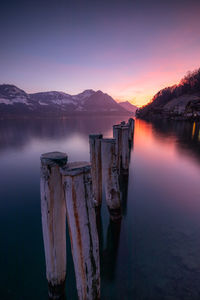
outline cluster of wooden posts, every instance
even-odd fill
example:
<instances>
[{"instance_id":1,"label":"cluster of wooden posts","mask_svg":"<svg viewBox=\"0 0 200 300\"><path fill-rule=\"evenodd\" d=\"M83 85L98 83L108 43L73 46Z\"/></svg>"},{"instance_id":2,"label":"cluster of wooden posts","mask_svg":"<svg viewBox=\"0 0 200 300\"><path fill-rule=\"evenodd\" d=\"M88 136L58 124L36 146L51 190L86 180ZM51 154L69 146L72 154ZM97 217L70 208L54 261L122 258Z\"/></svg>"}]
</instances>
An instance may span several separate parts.
<instances>
[{"instance_id":1,"label":"cluster of wooden posts","mask_svg":"<svg viewBox=\"0 0 200 300\"><path fill-rule=\"evenodd\" d=\"M102 134L89 135L90 153L90 163L84 162L68 162L68 154L57 152L46 153L41 155L41 202L42 224L46 266L46 276L48 281L49 299L62 299L64 294L65 281L66 277L66 217L67 219L76 279L77 292L79 300L96 300L100 299L100 270L99 247L99 239L97 229L97 216L100 211L102 200L102 177L104 181L105 192L107 205L109 211L111 220L115 221L121 218L120 188L119 179L120 174L124 176L128 174L131 146L133 142L134 120L131 118L128 123L122 122L118 125L113 125L113 138L103 138Z\"/></svg>"}]
</instances>

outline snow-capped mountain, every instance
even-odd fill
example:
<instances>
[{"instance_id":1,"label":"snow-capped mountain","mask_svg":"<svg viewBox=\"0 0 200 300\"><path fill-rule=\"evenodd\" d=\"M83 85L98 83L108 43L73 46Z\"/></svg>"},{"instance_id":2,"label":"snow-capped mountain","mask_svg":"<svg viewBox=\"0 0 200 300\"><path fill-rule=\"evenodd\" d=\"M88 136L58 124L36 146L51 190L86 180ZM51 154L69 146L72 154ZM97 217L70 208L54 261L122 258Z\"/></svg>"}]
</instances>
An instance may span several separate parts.
<instances>
[{"instance_id":1,"label":"snow-capped mountain","mask_svg":"<svg viewBox=\"0 0 200 300\"><path fill-rule=\"evenodd\" d=\"M107 94L103 93L102 91L86 90L81 93L76 95L72 95L62 92L53 91L49 92L43 92L31 94L28 94L24 91L13 85L3 84L0 87L0 116L27 115L44 116L42 115L49 116L63 116L69 114L92 113L128 114L128 111L122 107L111 97Z\"/></svg>"}]
</instances>

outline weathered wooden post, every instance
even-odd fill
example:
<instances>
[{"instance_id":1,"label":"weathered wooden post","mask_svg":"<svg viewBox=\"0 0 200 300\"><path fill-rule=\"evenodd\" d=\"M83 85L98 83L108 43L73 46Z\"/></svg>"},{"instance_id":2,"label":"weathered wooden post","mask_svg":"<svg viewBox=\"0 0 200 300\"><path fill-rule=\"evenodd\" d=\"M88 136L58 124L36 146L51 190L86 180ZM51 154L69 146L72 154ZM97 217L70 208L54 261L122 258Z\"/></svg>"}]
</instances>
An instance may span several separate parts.
<instances>
[{"instance_id":1,"label":"weathered wooden post","mask_svg":"<svg viewBox=\"0 0 200 300\"><path fill-rule=\"evenodd\" d=\"M120 172L121 165L122 153L122 129L121 125L114 125L113 128L113 137L116 141L116 150L117 162L117 166Z\"/></svg>"},{"instance_id":2,"label":"weathered wooden post","mask_svg":"<svg viewBox=\"0 0 200 300\"><path fill-rule=\"evenodd\" d=\"M97 208L101 207L102 199L102 170L101 151L101 140L104 136L101 134L91 134L89 135L90 153L91 171L92 179L93 193L94 197L95 207Z\"/></svg>"},{"instance_id":3,"label":"weathered wooden post","mask_svg":"<svg viewBox=\"0 0 200 300\"><path fill-rule=\"evenodd\" d=\"M129 144L129 126L122 126L122 169L123 173L128 173L129 165L129 155L130 151Z\"/></svg>"},{"instance_id":4,"label":"weathered wooden post","mask_svg":"<svg viewBox=\"0 0 200 300\"><path fill-rule=\"evenodd\" d=\"M66 209L65 200L62 183L62 177L59 168L61 167L65 167L67 163L67 156L65 153L55 152L42 154L41 159L41 202L42 224L45 254L46 266L46 275L48 282L50 299L61 299L64 293L65 280L66 276Z\"/></svg>"},{"instance_id":5,"label":"weathered wooden post","mask_svg":"<svg viewBox=\"0 0 200 300\"><path fill-rule=\"evenodd\" d=\"M72 252L76 278L76 282L79 300L96 300L100 299L100 275L99 252L99 244L96 223L96 218L94 206L92 190L91 169L90 164L82 162L84 163L74 163L68 164L67 168L62 170L64 188L65 192L68 226L70 235Z\"/></svg>"},{"instance_id":6,"label":"weathered wooden post","mask_svg":"<svg viewBox=\"0 0 200 300\"><path fill-rule=\"evenodd\" d=\"M134 119L130 118L128 122L129 128L130 128L129 133L129 140L130 148L134 147L133 146L133 141L134 127L134 121L135 123Z\"/></svg>"},{"instance_id":7,"label":"weathered wooden post","mask_svg":"<svg viewBox=\"0 0 200 300\"><path fill-rule=\"evenodd\" d=\"M134 130L134 126L135 120L133 118L129 118L128 122L131 127L132 132L132 134Z\"/></svg>"},{"instance_id":8,"label":"weathered wooden post","mask_svg":"<svg viewBox=\"0 0 200 300\"><path fill-rule=\"evenodd\" d=\"M102 170L104 181L107 205L109 210L111 219L114 220L121 218L120 192L119 187L119 171L117 166L116 147L116 140L114 139L103 139L101 140L102 146L101 144L102 150Z\"/></svg>"}]
</instances>

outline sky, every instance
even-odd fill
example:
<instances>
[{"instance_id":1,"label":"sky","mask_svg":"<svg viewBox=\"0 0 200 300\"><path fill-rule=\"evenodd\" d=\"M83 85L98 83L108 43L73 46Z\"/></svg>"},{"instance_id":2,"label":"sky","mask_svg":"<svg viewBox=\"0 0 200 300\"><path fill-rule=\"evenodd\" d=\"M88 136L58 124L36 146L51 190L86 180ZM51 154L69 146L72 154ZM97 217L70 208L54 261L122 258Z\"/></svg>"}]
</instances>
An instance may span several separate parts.
<instances>
[{"instance_id":1,"label":"sky","mask_svg":"<svg viewBox=\"0 0 200 300\"><path fill-rule=\"evenodd\" d=\"M149 101L157 91L167 86L175 84L188 72L200 68L200 0L142 0L132 1L124 0L120 1L116 0L105 1L89 0L65 0L50 1L43 0L37 1L8 0L1 2L0 15L0 83L8 83L13 84L28 92L50 91L55 90L75 94L79 93L86 89L102 90L110 95L115 99L121 101L129 100L134 104L141 106Z\"/></svg>"}]
</instances>

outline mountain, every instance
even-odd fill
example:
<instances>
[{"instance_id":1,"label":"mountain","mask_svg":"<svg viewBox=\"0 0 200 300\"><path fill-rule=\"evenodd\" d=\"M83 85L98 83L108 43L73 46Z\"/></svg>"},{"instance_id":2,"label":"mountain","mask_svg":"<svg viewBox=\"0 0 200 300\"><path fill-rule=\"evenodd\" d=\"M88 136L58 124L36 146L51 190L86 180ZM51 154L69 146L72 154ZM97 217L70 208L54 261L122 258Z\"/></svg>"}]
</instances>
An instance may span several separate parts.
<instances>
[{"instance_id":1,"label":"mountain","mask_svg":"<svg viewBox=\"0 0 200 300\"><path fill-rule=\"evenodd\" d=\"M44 92L29 94L13 85L3 84L0 87L0 117L25 117L29 116L40 117L62 117L71 115L90 114L130 114L127 110L119 105L114 99L107 94L103 93L102 91L86 90L81 93L76 95L72 95L62 92L53 91L49 92Z\"/></svg>"},{"instance_id":2,"label":"mountain","mask_svg":"<svg viewBox=\"0 0 200 300\"><path fill-rule=\"evenodd\" d=\"M137 106L133 105L128 101L123 101L125 102L119 102L120 107L121 106L128 111L129 111L135 114L136 110L138 109Z\"/></svg>"},{"instance_id":3,"label":"mountain","mask_svg":"<svg viewBox=\"0 0 200 300\"><path fill-rule=\"evenodd\" d=\"M200 120L200 69L199 69L192 72L190 72L182 79L178 85L171 86L161 90L154 96L150 103L137 110L136 115L139 118L149 119L156 118L166 118L180 120Z\"/></svg>"}]
</instances>

